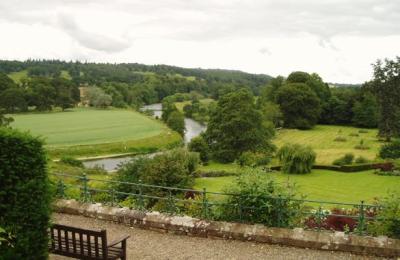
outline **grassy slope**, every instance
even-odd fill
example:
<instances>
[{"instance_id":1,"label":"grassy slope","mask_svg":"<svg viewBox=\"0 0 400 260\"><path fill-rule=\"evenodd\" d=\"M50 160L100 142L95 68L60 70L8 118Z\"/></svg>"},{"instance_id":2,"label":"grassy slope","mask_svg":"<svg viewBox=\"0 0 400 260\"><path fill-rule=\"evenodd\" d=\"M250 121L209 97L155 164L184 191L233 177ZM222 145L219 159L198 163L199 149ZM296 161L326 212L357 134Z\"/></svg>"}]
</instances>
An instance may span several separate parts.
<instances>
[{"instance_id":1,"label":"grassy slope","mask_svg":"<svg viewBox=\"0 0 400 260\"><path fill-rule=\"evenodd\" d=\"M311 130L306 130L284 129L279 131L274 142L278 147L286 143L297 143L309 145L317 152L317 163L322 164L331 164L336 159L347 153L352 153L356 156L363 156L371 160L374 160L381 144L376 138L377 130L369 128L368 133L360 133L358 128L343 126L335 126L319 125ZM359 143L362 138L365 144L371 148L368 150L358 150L353 148ZM337 142L333 140L339 135L344 137L348 140L345 142ZM359 134L359 137L350 136L351 133L355 133ZM341 130L341 134L337 133Z\"/></svg>"},{"instance_id":2,"label":"grassy slope","mask_svg":"<svg viewBox=\"0 0 400 260\"><path fill-rule=\"evenodd\" d=\"M29 78L28 75L28 71L26 70L21 70L23 71L13 72L8 75L15 83L20 83L22 78ZM62 70L61 73L61 77L65 78L66 79L71 80L72 78L67 70Z\"/></svg>"},{"instance_id":3,"label":"grassy slope","mask_svg":"<svg viewBox=\"0 0 400 260\"><path fill-rule=\"evenodd\" d=\"M358 203L362 200L372 202L374 198L385 196L388 190L397 190L400 184L400 177L392 176L381 176L373 174L373 171L368 171L356 173L343 173L324 170L313 170L312 174L302 175L289 175L281 173L274 173L270 175L274 177L280 182L284 182L288 181L297 183L300 193L305 194L308 199L354 203ZM201 178L196 179L195 188L198 189L206 188L210 191L221 191L230 185L234 183L235 177L231 176L229 177Z\"/></svg>"},{"instance_id":4,"label":"grassy slope","mask_svg":"<svg viewBox=\"0 0 400 260\"><path fill-rule=\"evenodd\" d=\"M38 113L13 115L15 121L11 126L24 130L29 130L35 135L40 135L44 137L47 143L47 147L53 155L60 155L58 151L80 156L89 155L97 155L109 153L113 153L132 152L137 150L128 149L138 147L144 149L147 147L154 149L179 141L175 134L162 124L150 118L136 112L125 110L74 109L67 112Z\"/></svg>"},{"instance_id":5,"label":"grassy slope","mask_svg":"<svg viewBox=\"0 0 400 260\"><path fill-rule=\"evenodd\" d=\"M28 78L27 71L28 70L24 70L17 72L13 72L8 75L15 83L20 83L22 78Z\"/></svg>"}]
</instances>

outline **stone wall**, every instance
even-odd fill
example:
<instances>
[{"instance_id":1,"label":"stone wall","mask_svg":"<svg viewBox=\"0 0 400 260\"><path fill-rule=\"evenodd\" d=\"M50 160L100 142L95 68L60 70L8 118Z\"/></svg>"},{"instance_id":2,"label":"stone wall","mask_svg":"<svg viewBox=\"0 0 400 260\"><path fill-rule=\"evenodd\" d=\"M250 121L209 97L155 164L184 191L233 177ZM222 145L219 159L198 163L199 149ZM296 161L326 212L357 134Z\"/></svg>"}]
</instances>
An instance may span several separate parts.
<instances>
[{"instance_id":1,"label":"stone wall","mask_svg":"<svg viewBox=\"0 0 400 260\"><path fill-rule=\"evenodd\" d=\"M155 212L144 212L136 210L131 210L127 208L120 208L105 206L99 203L95 204L81 203L74 200L60 200L55 203L56 212L69 214L80 215L114 222L126 225L164 232L169 232L177 234L212 238L235 239L239 240L278 244L282 245L333 251L344 251L359 254L365 254L389 257L400 256L400 240L392 239L383 236L379 237L374 237L351 235L344 234L343 232L320 232L303 230L302 228L289 229L281 228L272 228L261 225L254 225L202 220L185 216L171 216Z\"/></svg>"}]
</instances>

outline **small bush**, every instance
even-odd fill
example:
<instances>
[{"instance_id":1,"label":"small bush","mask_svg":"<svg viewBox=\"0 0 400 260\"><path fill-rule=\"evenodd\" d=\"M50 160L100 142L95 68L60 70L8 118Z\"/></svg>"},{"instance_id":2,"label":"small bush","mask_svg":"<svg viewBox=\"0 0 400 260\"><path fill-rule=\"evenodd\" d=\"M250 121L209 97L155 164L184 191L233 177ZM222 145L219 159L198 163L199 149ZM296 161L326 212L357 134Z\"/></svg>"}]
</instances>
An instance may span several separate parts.
<instances>
[{"instance_id":1,"label":"small bush","mask_svg":"<svg viewBox=\"0 0 400 260\"><path fill-rule=\"evenodd\" d=\"M51 199L50 184L48 178L46 164L46 157L42 141L27 134L15 130L4 128L0 128L0 226L15 237L10 242L13 246L9 247L5 244L0 245L0 259L47 259L48 255L48 235L47 230L50 219L50 205Z\"/></svg>"},{"instance_id":2,"label":"small bush","mask_svg":"<svg viewBox=\"0 0 400 260\"><path fill-rule=\"evenodd\" d=\"M371 149L366 145L365 144L363 139L361 139L359 144L354 147L356 149L362 150L366 150Z\"/></svg>"},{"instance_id":3,"label":"small bush","mask_svg":"<svg viewBox=\"0 0 400 260\"><path fill-rule=\"evenodd\" d=\"M369 161L368 159L362 156L360 156L355 159L355 163L360 164L368 163Z\"/></svg>"},{"instance_id":4,"label":"small bush","mask_svg":"<svg viewBox=\"0 0 400 260\"><path fill-rule=\"evenodd\" d=\"M84 167L83 162L79 160L69 156L63 156L62 158L61 156L60 162L66 164L73 166L82 168Z\"/></svg>"},{"instance_id":5,"label":"small bush","mask_svg":"<svg viewBox=\"0 0 400 260\"><path fill-rule=\"evenodd\" d=\"M395 140L382 146L380 150L380 157L384 159L396 159L400 158L400 139L396 140Z\"/></svg>"},{"instance_id":6,"label":"small bush","mask_svg":"<svg viewBox=\"0 0 400 260\"><path fill-rule=\"evenodd\" d=\"M298 144L286 144L279 149L277 155L279 159L282 164L282 171L285 173L290 173L299 174L310 173L315 162L316 157L316 153L312 149L311 147Z\"/></svg>"},{"instance_id":7,"label":"small bush","mask_svg":"<svg viewBox=\"0 0 400 260\"><path fill-rule=\"evenodd\" d=\"M251 152L248 151L248 152L241 153L243 154L238 158L237 162L240 166L245 167L243 166L255 167L263 165L267 165L270 161L271 160L269 156L263 153Z\"/></svg>"},{"instance_id":8,"label":"small bush","mask_svg":"<svg viewBox=\"0 0 400 260\"><path fill-rule=\"evenodd\" d=\"M359 137L359 134L357 133L350 133L349 136L354 137Z\"/></svg>"},{"instance_id":9,"label":"small bush","mask_svg":"<svg viewBox=\"0 0 400 260\"><path fill-rule=\"evenodd\" d=\"M342 136L338 136L333 140L336 142L345 142L348 140L344 137Z\"/></svg>"},{"instance_id":10,"label":"small bush","mask_svg":"<svg viewBox=\"0 0 400 260\"><path fill-rule=\"evenodd\" d=\"M348 153L346 154L342 157L339 158L334 161L333 160L333 165L337 165L339 166L352 164L352 163L354 159L354 155L352 153Z\"/></svg>"},{"instance_id":11,"label":"small bush","mask_svg":"<svg viewBox=\"0 0 400 260\"><path fill-rule=\"evenodd\" d=\"M201 135L200 136L194 137L190 142L188 145L188 150L192 152L196 152L199 153L200 159L201 161L205 163L209 161L210 157L210 151L209 147L207 143Z\"/></svg>"},{"instance_id":12,"label":"small bush","mask_svg":"<svg viewBox=\"0 0 400 260\"><path fill-rule=\"evenodd\" d=\"M183 188L191 188L194 182L194 176L196 168L199 162L199 158L197 153L188 152L186 149L175 149L155 156L152 158L144 157L140 157L123 165L114 176L114 180L125 182L130 182L137 183L140 181L145 184ZM153 196L164 197L169 195L169 191L164 189L142 187L142 191L144 195ZM129 185L122 183L116 183L113 187L116 191L128 193L139 193L138 187L133 185ZM152 208L157 201L158 200L148 199L145 204L146 208ZM119 195L119 199L122 200L126 199L127 195ZM176 195L181 192L173 190L171 195Z\"/></svg>"},{"instance_id":13,"label":"small bush","mask_svg":"<svg viewBox=\"0 0 400 260\"><path fill-rule=\"evenodd\" d=\"M368 133L368 131L364 129L361 129L357 132L362 133Z\"/></svg>"},{"instance_id":14,"label":"small bush","mask_svg":"<svg viewBox=\"0 0 400 260\"><path fill-rule=\"evenodd\" d=\"M297 196L295 187L286 187L281 186L274 180L264 173L253 169L243 173L238 177L234 186L227 191L227 193L236 194L231 196L222 204L219 219L226 221L243 221L249 223L258 223L274 227L290 227L294 226L300 222L302 209L302 202L291 200Z\"/></svg>"},{"instance_id":15,"label":"small bush","mask_svg":"<svg viewBox=\"0 0 400 260\"><path fill-rule=\"evenodd\" d=\"M382 207L378 212L376 220L368 226L368 230L371 234L376 235L385 235L390 237L399 239L400 237L400 192L393 192L388 194L388 196L381 200L378 200L376 203Z\"/></svg>"}]
</instances>

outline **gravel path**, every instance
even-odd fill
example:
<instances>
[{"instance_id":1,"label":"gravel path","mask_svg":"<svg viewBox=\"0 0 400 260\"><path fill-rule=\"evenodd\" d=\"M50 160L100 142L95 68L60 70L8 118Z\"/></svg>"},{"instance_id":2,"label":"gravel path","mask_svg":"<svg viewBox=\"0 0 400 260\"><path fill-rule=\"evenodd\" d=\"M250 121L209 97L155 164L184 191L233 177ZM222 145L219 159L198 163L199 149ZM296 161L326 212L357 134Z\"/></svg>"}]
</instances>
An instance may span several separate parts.
<instances>
[{"instance_id":1,"label":"gravel path","mask_svg":"<svg viewBox=\"0 0 400 260\"><path fill-rule=\"evenodd\" d=\"M53 214L54 223L57 223L91 229L106 229L111 240L127 234L131 236L128 240L128 259L223 259L283 259L287 260L292 259L378 259L375 257L360 256L347 253L314 250L288 247L284 247L276 245L229 240L202 238L159 233L158 232L129 227L100 220L78 216L62 214ZM63 257L51 255L49 260L56 260L69 259Z\"/></svg>"}]
</instances>

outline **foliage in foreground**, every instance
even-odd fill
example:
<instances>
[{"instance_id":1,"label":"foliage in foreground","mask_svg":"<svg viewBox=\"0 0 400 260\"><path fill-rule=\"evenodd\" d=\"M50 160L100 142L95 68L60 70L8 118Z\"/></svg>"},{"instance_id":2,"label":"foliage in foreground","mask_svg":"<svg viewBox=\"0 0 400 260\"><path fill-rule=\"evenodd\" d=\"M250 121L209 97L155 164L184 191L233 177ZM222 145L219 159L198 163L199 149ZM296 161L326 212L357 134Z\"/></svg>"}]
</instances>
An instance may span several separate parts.
<instances>
[{"instance_id":1,"label":"foliage in foreground","mask_svg":"<svg viewBox=\"0 0 400 260\"><path fill-rule=\"evenodd\" d=\"M0 226L4 228L7 233L14 234L11 242L14 247L8 247L4 242L0 247L0 259L47 259L48 238L47 229L50 218L50 197L51 197L46 167L46 158L41 140L31 137L30 135L6 128L0 128Z\"/></svg>"},{"instance_id":2,"label":"foliage in foreground","mask_svg":"<svg viewBox=\"0 0 400 260\"><path fill-rule=\"evenodd\" d=\"M221 207L221 212L219 217L221 220L243 222L256 223L260 223L265 225L275 227L292 227L299 223L301 218L300 214L302 206L302 202L292 200L297 195L295 187L284 187L279 185L274 179L262 172L251 170L242 174L237 177L236 184L231 188L227 190L227 193L234 194L227 199Z\"/></svg>"},{"instance_id":3,"label":"foliage in foreground","mask_svg":"<svg viewBox=\"0 0 400 260\"><path fill-rule=\"evenodd\" d=\"M285 173L295 174L299 174L310 173L315 162L316 158L316 154L310 146L305 146L298 144L286 144L278 150L277 156L282 164L282 171Z\"/></svg>"},{"instance_id":4,"label":"foliage in foreground","mask_svg":"<svg viewBox=\"0 0 400 260\"><path fill-rule=\"evenodd\" d=\"M400 238L400 194L397 190L397 192L393 192L383 199L378 201L378 205L382 206L382 210L378 211L377 220L373 222L369 225L368 230L371 234L376 235L384 235L389 236L395 238Z\"/></svg>"},{"instance_id":5,"label":"foliage in foreground","mask_svg":"<svg viewBox=\"0 0 400 260\"><path fill-rule=\"evenodd\" d=\"M191 188L194 182L194 173L198 165L199 159L197 153L191 153L184 149L176 149L156 155L152 158L146 157L141 157L133 160L123 165L115 176L113 180L125 182L139 183L180 188ZM154 196L164 197L170 194L165 189L147 188L139 190L137 186L118 183L113 188L120 192L132 193L137 194L141 192L150 194ZM156 201L151 199L145 202L145 207L148 208L152 207ZM179 192L173 190L170 192L174 195ZM124 199L127 197L121 195L119 199Z\"/></svg>"}]
</instances>

